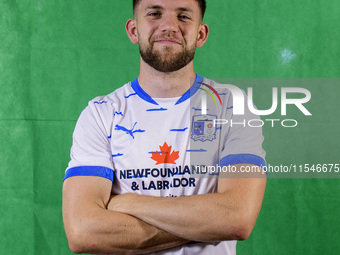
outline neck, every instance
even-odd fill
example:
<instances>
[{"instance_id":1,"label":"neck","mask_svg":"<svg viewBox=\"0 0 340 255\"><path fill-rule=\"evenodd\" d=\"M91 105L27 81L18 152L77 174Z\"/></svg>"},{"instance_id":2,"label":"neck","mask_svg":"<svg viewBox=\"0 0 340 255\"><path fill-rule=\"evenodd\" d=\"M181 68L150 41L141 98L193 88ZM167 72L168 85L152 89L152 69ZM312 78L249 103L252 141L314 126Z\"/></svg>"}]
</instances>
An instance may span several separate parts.
<instances>
[{"instance_id":1,"label":"neck","mask_svg":"<svg viewBox=\"0 0 340 255\"><path fill-rule=\"evenodd\" d=\"M195 81L196 75L193 68L193 62L190 62L188 65L177 71L168 73L160 72L151 67L142 60L141 61L140 74L138 78L138 82L142 89L149 95L154 98L169 98L182 96L192 85Z\"/></svg>"}]
</instances>

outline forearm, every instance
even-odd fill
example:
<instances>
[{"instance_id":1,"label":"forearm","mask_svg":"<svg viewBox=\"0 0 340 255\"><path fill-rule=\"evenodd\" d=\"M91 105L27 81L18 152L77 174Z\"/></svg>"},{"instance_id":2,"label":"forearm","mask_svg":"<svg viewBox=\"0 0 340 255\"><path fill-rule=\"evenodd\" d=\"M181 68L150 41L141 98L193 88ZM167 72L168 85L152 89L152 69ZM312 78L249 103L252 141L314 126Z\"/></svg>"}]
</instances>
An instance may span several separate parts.
<instances>
[{"instance_id":1,"label":"forearm","mask_svg":"<svg viewBox=\"0 0 340 255\"><path fill-rule=\"evenodd\" d=\"M220 232L224 232L224 241L227 235L230 240L235 239L233 228L233 223L238 221L236 220L237 215L233 213L232 208L228 208L227 202L223 199L219 199L220 194L208 194L204 195L198 195L185 197L171 198L167 198L140 196L139 201L130 205L131 207L123 209L125 213L132 215L158 228L187 239L204 242L221 240ZM217 220L223 218L226 222L230 222L228 226ZM229 229L231 233L227 233Z\"/></svg>"},{"instance_id":2,"label":"forearm","mask_svg":"<svg viewBox=\"0 0 340 255\"><path fill-rule=\"evenodd\" d=\"M109 201L112 182L107 179L99 177L83 176L69 178L65 180L63 188L63 217L65 229L70 248L74 253L83 253L128 254L141 254L147 252L166 249L180 245L188 241L170 234L132 216L117 212L107 210L107 205Z\"/></svg>"},{"instance_id":3,"label":"forearm","mask_svg":"<svg viewBox=\"0 0 340 255\"><path fill-rule=\"evenodd\" d=\"M170 233L189 240L207 242L211 241L232 240L244 240L249 236L254 226L261 206L264 190L265 180L258 181L250 180L244 180L253 182L250 186L259 186L255 188L243 189L241 193L240 190L234 189L224 193L220 193L197 195L176 198L144 196L132 194L127 194L121 198L117 197L111 209L132 215L156 227L164 230Z\"/></svg>"},{"instance_id":4,"label":"forearm","mask_svg":"<svg viewBox=\"0 0 340 255\"><path fill-rule=\"evenodd\" d=\"M146 223L132 216L99 208L91 210L87 210L87 216L83 215L79 218L79 222L75 228L66 229L67 237L73 242L70 248L75 252L88 253L92 254L101 253L108 254L112 253L119 254L139 254L166 249L178 246L187 242L186 240L170 234Z\"/></svg>"},{"instance_id":5,"label":"forearm","mask_svg":"<svg viewBox=\"0 0 340 255\"><path fill-rule=\"evenodd\" d=\"M149 202L154 204L156 209L148 212L145 207L142 207L136 212L136 216L152 225L167 231L170 233L175 233L179 236L192 240L205 242L214 241L231 240L238 239L235 235L235 224L240 221L239 216L236 209L230 206L232 201L227 201L222 194L213 194L198 195L169 199L163 199L151 201ZM171 208L170 210L166 208Z\"/></svg>"}]
</instances>

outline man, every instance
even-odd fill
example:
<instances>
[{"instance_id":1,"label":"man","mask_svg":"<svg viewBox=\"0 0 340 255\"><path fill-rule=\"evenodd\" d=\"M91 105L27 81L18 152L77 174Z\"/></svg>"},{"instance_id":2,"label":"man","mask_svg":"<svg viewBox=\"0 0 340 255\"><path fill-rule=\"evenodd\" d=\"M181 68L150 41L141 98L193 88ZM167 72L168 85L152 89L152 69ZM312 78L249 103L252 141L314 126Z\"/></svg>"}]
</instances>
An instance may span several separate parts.
<instances>
[{"instance_id":1,"label":"man","mask_svg":"<svg viewBox=\"0 0 340 255\"><path fill-rule=\"evenodd\" d=\"M127 20L126 31L132 43L139 44L141 58L139 75L136 80L123 86L107 96L94 98L81 114L75 130L70 163L65 175L63 191L63 218L70 249L76 253L143 254L236 254L236 240L247 239L253 228L261 206L266 182L266 178L225 178L221 172L219 176L208 174L195 174L195 166L205 166L217 164L234 167L237 171L246 166L264 165L264 153L261 147L263 137L260 129L251 130L240 125L233 128L228 125L215 127L214 119L225 117L241 122L240 117L232 115L232 97L224 90L219 92L224 98L220 105L208 104L209 115L200 112L201 99L208 88L215 91L216 84L195 74L193 64L195 49L203 46L207 39L209 31L208 26L202 23L206 2L202 0L134 0L134 19Z\"/></svg>"}]
</instances>

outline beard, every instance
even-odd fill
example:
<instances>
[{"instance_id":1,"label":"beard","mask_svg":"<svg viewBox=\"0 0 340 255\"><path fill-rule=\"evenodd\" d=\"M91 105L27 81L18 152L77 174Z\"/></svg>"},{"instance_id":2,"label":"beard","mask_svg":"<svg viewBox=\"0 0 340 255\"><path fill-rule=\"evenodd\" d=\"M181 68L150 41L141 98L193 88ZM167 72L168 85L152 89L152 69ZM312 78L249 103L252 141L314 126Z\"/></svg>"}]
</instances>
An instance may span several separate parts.
<instances>
[{"instance_id":1,"label":"beard","mask_svg":"<svg viewBox=\"0 0 340 255\"><path fill-rule=\"evenodd\" d=\"M146 63L150 66L158 71L167 73L177 71L181 69L191 62L194 58L196 48L195 45L188 49L184 49L183 51L174 53L172 52L173 48L170 46L164 46L163 53L153 48L154 43L150 43L149 45L144 45L143 43L139 43L139 49L141 57L145 63Z\"/></svg>"}]
</instances>

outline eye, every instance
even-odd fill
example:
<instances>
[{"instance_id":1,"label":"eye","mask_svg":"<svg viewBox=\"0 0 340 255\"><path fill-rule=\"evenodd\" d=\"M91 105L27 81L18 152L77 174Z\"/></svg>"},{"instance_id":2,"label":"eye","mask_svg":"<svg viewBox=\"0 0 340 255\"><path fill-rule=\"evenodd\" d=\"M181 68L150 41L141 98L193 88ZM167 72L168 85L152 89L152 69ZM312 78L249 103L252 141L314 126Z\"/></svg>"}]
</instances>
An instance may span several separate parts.
<instances>
[{"instance_id":1,"label":"eye","mask_svg":"<svg viewBox=\"0 0 340 255\"><path fill-rule=\"evenodd\" d=\"M189 20L190 18L188 16L184 15L178 15L178 18L182 20Z\"/></svg>"},{"instance_id":2,"label":"eye","mask_svg":"<svg viewBox=\"0 0 340 255\"><path fill-rule=\"evenodd\" d=\"M153 17L159 17L161 14L158 12L152 12L148 14L148 16Z\"/></svg>"}]
</instances>

